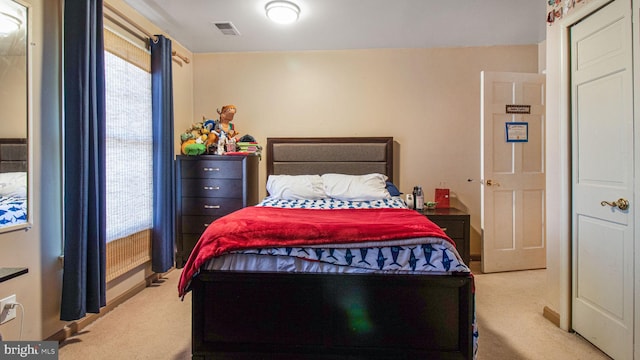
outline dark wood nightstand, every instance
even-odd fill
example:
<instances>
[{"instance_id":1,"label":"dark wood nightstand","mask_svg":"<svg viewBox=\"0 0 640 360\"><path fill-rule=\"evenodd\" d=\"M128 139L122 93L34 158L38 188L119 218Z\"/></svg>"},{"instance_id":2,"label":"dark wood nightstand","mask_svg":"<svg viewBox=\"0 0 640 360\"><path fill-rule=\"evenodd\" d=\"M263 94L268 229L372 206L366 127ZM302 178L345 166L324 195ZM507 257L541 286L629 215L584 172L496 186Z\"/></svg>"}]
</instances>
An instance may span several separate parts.
<instances>
[{"instance_id":1,"label":"dark wood nightstand","mask_svg":"<svg viewBox=\"0 0 640 360\"><path fill-rule=\"evenodd\" d=\"M456 247L464 262L468 265L470 264L470 215L458 209L453 208L425 209L421 212L433 222L442 228L449 237L456 243Z\"/></svg>"}]
</instances>

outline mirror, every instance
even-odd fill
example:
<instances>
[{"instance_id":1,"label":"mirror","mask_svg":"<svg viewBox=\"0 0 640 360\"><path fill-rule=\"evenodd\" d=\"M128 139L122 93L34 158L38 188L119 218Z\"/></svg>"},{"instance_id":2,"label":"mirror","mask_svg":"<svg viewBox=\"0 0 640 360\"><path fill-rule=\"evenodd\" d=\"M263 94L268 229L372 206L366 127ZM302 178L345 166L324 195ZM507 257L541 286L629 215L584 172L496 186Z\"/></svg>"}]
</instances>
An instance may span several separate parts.
<instances>
[{"instance_id":1,"label":"mirror","mask_svg":"<svg viewBox=\"0 0 640 360\"><path fill-rule=\"evenodd\" d=\"M30 110L29 85L28 16L28 5L18 0L0 0L0 110L0 170L0 232L22 229L29 227L28 204L28 174L29 162L28 139Z\"/></svg>"}]
</instances>

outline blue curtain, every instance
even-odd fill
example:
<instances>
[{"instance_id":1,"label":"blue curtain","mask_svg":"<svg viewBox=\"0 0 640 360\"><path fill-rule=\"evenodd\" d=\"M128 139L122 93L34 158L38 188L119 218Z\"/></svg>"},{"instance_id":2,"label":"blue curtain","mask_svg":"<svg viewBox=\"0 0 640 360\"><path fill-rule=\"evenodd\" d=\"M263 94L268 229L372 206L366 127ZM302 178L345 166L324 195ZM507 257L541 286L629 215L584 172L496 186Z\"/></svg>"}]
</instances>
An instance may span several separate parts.
<instances>
[{"instance_id":1,"label":"blue curtain","mask_svg":"<svg viewBox=\"0 0 640 360\"><path fill-rule=\"evenodd\" d=\"M105 95L104 72L103 17L103 0L65 0L64 5L64 118L63 122L64 226L64 267L61 311L60 320L70 321L82 318L88 312L97 314L106 303L105 265L106 261L105 158Z\"/></svg>"},{"instance_id":2,"label":"blue curtain","mask_svg":"<svg viewBox=\"0 0 640 360\"><path fill-rule=\"evenodd\" d=\"M174 204L174 176L173 172L174 144L174 131L172 73L172 54L171 41L159 34L155 40L151 40L152 101L153 129L153 204L154 212L153 216L152 249L152 271L159 273L166 272L174 265L174 223L175 219Z\"/></svg>"}]
</instances>

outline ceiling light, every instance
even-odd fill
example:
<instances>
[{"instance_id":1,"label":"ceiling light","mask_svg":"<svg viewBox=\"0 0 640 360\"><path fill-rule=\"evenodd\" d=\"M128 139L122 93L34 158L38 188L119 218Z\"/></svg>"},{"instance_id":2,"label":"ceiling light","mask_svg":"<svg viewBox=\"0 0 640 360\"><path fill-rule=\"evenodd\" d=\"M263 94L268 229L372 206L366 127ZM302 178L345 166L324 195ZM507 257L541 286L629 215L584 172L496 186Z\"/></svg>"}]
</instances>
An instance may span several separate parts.
<instances>
[{"instance_id":1,"label":"ceiling light","mask_svg":"<svg viewBox=\"0 0 640 360\"><path fill-rule=\"evenodd\" d=\"M272 1L267 3L265 7L266 14L268 18L277 23L283 24L287 24L295 22L299 18L300 9L297 5L291 2L287 1Z\"/></svg>"},{"instance_id":2,"label":"ceiling light","mask_svg":"<svg viewBox=\"0 0 640 360\"><path fill-rule=\"evenodd\" d=\"M18 30L22 24L21 20L14 16L4 12L0 12L0 35L6 36Z\"/></svg>"}]
</instances>

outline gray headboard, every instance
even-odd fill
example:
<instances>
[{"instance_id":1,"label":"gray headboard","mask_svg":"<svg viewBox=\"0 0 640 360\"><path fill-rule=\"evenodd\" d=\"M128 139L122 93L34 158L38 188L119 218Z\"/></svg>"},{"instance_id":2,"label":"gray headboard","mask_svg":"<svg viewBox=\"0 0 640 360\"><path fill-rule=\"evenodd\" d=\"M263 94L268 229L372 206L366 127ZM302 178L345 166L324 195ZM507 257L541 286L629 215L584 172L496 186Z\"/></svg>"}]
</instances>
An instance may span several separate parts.
<instances>
[{"instance_id":1,"label":"gray headboard","mask_svg":"<svg viewBox=\"0 0 640 360\"><path fill-rule=\"evenodd\" d=\"M28 159L27 143L26 139L22 138L0 138L0 172L12 172L27 171L27 157Z\"/></svg>"},{"instance_id":2,"label":"gray headboard","mask_svg":"<svg viewBox=\"0 0 640 360\"><path fill-rule=\"evenodd\" d=\"M358 175L373 173L381 173L387 175L390 181L394 181L393 172L393 137L303 137L301 138L267 138L267 175L287 174L292 175L335 173Z\"/></svg>"}]
</instances>

